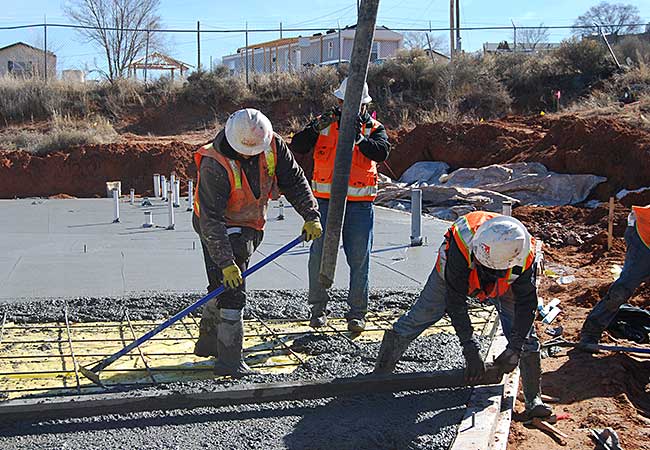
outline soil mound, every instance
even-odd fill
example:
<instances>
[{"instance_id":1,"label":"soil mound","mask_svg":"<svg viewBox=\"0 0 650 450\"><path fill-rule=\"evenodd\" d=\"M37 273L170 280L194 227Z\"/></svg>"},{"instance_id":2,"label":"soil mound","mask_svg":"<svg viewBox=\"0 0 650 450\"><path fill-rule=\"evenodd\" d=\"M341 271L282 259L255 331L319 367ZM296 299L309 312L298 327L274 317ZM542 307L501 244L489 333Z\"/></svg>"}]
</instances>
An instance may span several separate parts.
<instances>
[{"instance_id":1,"label":"soil mound","mask_svg":"<svg viewBox=\"0 0 650 450\"><path fill-rule=\"evenodd\" d=\"M6 198L55 195L62 193L78 197L106 196L105 182L110 181L121 180L123 193L133 187L137 194L150 194L152 189L152 177L154 173L168 174L175 170L180 179L187 179L195 176L196 170L191 156L197 146L179 142L172 142L167 144L123 144L91 145L72 148L68 151L39 156L22 151L0 152L0 198Z\"/></svg>"}]
</instances>

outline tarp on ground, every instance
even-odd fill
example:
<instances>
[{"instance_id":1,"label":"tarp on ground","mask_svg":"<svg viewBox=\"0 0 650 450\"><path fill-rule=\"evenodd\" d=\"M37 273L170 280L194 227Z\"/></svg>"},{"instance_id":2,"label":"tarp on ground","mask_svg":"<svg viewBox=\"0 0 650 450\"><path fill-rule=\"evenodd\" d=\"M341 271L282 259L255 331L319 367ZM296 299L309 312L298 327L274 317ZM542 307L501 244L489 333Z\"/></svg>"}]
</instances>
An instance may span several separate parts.
<instances>
[{"instance_id":1,"label":"tarp on ground","mask_svg":"<svg viewBox=\"0 0 650 450\"><path fill-rule=\"evenodd\" d=\"M583 175L561 174L551 172L541 163L517 163L489 166L481 168L462 168L447 174L440 175L441 165L430 165L430 177L426 172L426 166L416 163L407 179L413 183L409 185L403 182L391 183L381 183L376 203L385 206L401 209L410 209L411 189L415 187L422 189L423 195L423 211L443 219L452 220L472 210L483 210L500 212L504 201L510 201L516 204L529 204L547 206L557 206L577 204L585 200L598 184L604 182L606 178L593 175Z\"/></svg>"}]
</instances>

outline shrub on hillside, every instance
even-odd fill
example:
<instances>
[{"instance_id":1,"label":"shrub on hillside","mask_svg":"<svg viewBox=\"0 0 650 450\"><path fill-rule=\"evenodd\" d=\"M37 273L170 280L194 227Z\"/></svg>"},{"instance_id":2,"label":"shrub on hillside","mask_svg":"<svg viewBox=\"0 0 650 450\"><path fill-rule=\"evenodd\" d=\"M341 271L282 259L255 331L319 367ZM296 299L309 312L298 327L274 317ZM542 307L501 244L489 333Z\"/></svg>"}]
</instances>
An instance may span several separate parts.
<instances>
[{"instance_id":1,"label":"shrub on hillside","mask_svg":"<svg viewBox=\"0 0 650 450\"><path fill-rule=\"evenodd\" d=\"M555 57L559 68L562 72L582 75L587 79L591 81L609 77L614 71L615 66L610 54L604 44L592 39L583 39L578 41L574 38L563 42L560 47L555 53Z\"/></svg>"},{"instance_id":2,"label":"shrub on hillside","mask_svg":"<svg viewBox=\"0 0 650 450\"><path fill-rule=\"evenodd\" d=\"M217 109L225 105L229 105L237 102L244 98L248 98L250 93L245 82L241 77L235 76L231 76L229 69L225 66L217 66L213 71L196 71L189 75L181 90L181 96L186 100L192 103L207 105Z\"/></svg>"},{"instance_id":3,"label":"shrub on hillside","mask_svg":"<svg viewBox=\"0 0 650 450\"><path fill-rule=\"evenodd\" d=\"M70 115L82 115L89 114L92 108L89 87L83 84L52 81L46 84L41 79L24 79L7 76L8 77L0 77L0 120L6 123L11 122L47 119L53 117L56 112L63 112Z\"/></svg>"},{"instance_id":4,"label":"shrub on hillside","mask_svg":"<svg viewBox=\"0 0 650 450\"><path fill-rule=\"evenodd\" d=\"M55 114L49 125L49 127L45 132L29 130L8 130L0 135L0 150L24 150L39 155L43 155L57 151L64 150L76 145L93 144L102 144L115 142L119 136L109 121L103 117L91 116L81 119L76 119L69 117L63 117Z\"/></svg>"},{"instance_id":5,"label":"shrub on hillside","mask_svg":"<svg viewBox=\"0 0 650 450\"><path fill-rule=\"evenodd\" d=\"M642 40L635 36L626 36L614 46L614 51L621 64L629 65L650 64L650 42L644 39Z\"/></svg>"}]
</instances>

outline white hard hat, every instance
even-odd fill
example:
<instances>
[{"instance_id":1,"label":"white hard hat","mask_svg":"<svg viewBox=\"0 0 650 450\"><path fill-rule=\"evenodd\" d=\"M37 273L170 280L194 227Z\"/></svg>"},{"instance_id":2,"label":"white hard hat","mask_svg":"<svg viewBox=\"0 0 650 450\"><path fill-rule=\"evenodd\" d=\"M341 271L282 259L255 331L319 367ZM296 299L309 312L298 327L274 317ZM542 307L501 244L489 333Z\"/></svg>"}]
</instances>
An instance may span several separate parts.
<instances>
[{"instance_id":1,"label":"white hard hat","mask_svg":"<svg viewBox=\"0 0 650 450\"><path fill-rule=\"evenodd\" d=\"M529 247L531 238L524 225L518 220L509 216L497 216L483 223L478 229L471 242L472 253L480 264L485 267L497 270L505 270L517 266L523 266Z\"/></svg>"},{"instance_id":2,"label":"white hard hat","mask_svg":"<svg viewBox=\"0 0 650 450\"><path fill-rule=\"evenodd\" d=\"M273 135L273 130L270 120L262 113L255 109L248 108L239 110L234 113L228 118L225 128L225 134L227 142L231 145L234 150L243 155L250 156L258 155L269 148Z\"/></svg>"},{"instance_id":3,"label":"white hard hat","mask_svg":"<svg viewBox=\"0 0 650 450\"><path fill-rule=\"evenodd\" d=\"M338 89L334 91L333 95L339 99L344 101L345 94L348 78L346 77L342 82ZM365 81L362 93L362 98L361 103L364 104L371 103L372 99L369 94L368 84Z\"/></svg>"}]
</instances>

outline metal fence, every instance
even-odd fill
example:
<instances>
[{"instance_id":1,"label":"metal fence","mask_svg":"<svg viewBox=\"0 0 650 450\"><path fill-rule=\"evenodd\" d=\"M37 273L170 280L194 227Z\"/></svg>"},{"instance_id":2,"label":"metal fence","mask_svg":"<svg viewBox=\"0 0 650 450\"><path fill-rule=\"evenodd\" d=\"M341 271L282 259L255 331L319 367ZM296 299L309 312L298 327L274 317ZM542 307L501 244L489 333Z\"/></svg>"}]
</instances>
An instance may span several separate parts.
<instances>
[{"instance_id":1,"label":"metal fence","mask_svg":"<svg viewBox=\"0 0 650 450\"><path fill-rule=\"evenodd\" d=\"M307 67L344 64L350 57L355 32L354 27L337 26L332 28L285 28L281 27L258 29L246 27L229 29L219 29L197 22L196 28L188 29L125 30L146 35L147 44L122 75L143 80L152 80L163 75L176 79L183 79L188 73L199 68L208 70L222 64L232 72L249 78L252 74L303 70ZM46 80L59 79L100 79L107 74L107 58L104 50L90 41L82 32L89 29L74 24L40 24L0 26L0 76L8 73L39 76ZM428 27L377 27L370 60L380 62L394 56L399 49L406 47L421 47L444 59L449 55L450 42L456 51L486 53L523 52L527 53L551 50L580 27L568 26L518 27L514 23L510 26L464 27L457 29L431 27L430 21ZM12 46L19 41L29 46ZM625 24L643 28L646 24Z\"/></svg>"}]
</instances>

